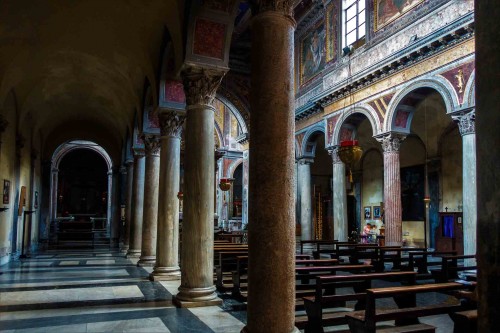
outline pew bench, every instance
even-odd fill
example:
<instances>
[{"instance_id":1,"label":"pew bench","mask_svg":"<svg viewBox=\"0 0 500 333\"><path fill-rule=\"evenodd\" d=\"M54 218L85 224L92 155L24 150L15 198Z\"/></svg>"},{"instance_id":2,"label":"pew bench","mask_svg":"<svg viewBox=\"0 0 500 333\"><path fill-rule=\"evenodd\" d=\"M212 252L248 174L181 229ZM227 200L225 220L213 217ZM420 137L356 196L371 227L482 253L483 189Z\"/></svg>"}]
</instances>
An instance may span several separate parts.
<instances>
[{"instance_id":1,"label":"pew bench","mask_svg":"<svg viewBox=\"0 0 500 333\"><path fill-rule=\"evenodd\" d=\"M372 273L348 275L320 276L316 279L316 288L314 296L303 297L304 305L306 310L307 318L296 318L296 326L299 328L305 328L305 333L323 332L323 327L335 325L339 325L348 323L345 317L346 312L345 305L345 301L357 301L353 310L361 310L365 309L366 290L372 288L372 284L373 280L384 280L412 285L416 283L416 272L387 272L385 273ZM355 293L338 295L335 289L348 287L352 288ZM336 312L324 313L324 309L329 308L337 308L342 306L344 309Z\"/></svg>"},{"instance_id":2,"label":"pew bench","mask_svg":"<svg viewBox=\"0 0 500 333\"><path fill-rule=\"evenodd\" d=\"M473 270L478 269L476 265L471 266L463 265L458 265L458 260L470 259L474 259L477 257L474 255L458 255L454 256L441 256L441 268L437 269L431 269L431 274L434 279L436 283L450 281L458 278L458 272L463 271L469 270Z\"/></svg>"},{"instance_id":3,"label":"pew bench","mask_svg":"<svg viewBox=\"0 0 500 333\"><path fill-rule=\"evenodd\" d=\"M477 309L472 310L468 310L452 313L449 314L454 323L454 329L453 333L477 333L477 315L478 317Z\"/></svg>"},{"instance_id":4,"label":"pew bench","mask_svg":"<svg viewBox=\"0 0 500 333\"><path fill-rule=\"evenodd\" d=\"M365 311L346 314L347 322L352 333L370 333L381 332L376 327L377 322L394 320L397 327L387 328L385 332L434 332L434 327L419 323L418 318L426 316L446 314L463 310L462 304L451 304L445 303L419 307L416 304L416 294L426 292L450 292L468 288L468 286L454 282L448 283L432 284L370 289L366 290L366 307ZM398 306L398 309L380 310L376 310L376 300L383 298L393 298ZM405 330L405 325L414 326L408 331Z\"/></svg>"}]
</instances>

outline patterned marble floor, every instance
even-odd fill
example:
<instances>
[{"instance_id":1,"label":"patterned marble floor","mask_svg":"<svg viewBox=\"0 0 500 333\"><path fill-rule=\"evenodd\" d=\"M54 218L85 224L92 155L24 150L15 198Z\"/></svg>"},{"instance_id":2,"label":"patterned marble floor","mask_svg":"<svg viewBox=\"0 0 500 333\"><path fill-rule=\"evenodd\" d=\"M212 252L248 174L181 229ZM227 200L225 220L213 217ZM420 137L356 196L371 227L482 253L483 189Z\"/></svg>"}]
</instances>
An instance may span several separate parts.
<instances>
[{"instance_id":1,"label":"patterned marble floor","mask_svg":"<svg viewBox=\"0 0 500 333\"><path fill-rule=\"evenodd\" d=\"M238 332L243 328L246 315L243 311L231 311L231 300L225 300L224 305L200 308L178 309L172 305L172 294L176 293L180 282L151 282L146 278L152 269L136 267L135 262L124 258L124 254L94 251L59 251L35 255L31 258L1 266L0 285L0 332L72 332L183 332Z\"/></svg>"},{"instance_id":2,"label":"patterned marble floor","mask_svg":"<svg viewBox=\"0 0 500 333\"><path fill-rule=\"evenodd\" d=\"M176 294L180 281L168 282L151 282L147 278L152 269L136 267L136 261L127 260L122 253L105 251L80 251L70 251L46 252L21 261L16 261L0 267L0 315L0 332L51 332L77 333L82 332L170 332L174 333L201 332L240 332L246 322L246 312L241 310L240 304L225 295L220 295L224 302L222 306L185 309L178 309L172 305L172 295ZM422 321L438 327L437 333L453 332L452 323L448 316L425 317ZM436 302L435 294L424 298L422 304ZM330 332L348 329L344 326L324 330Z\"/></svg>"}]
</instances>

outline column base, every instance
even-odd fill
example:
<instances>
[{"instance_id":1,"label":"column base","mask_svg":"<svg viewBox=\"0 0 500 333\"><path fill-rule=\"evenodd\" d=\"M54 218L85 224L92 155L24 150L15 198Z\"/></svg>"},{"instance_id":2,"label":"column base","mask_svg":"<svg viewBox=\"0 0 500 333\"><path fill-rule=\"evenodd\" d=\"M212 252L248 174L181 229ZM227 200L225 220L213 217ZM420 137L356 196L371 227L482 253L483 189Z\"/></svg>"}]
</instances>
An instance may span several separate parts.
<instances>
[{"instance_id":1,"label":"column base","mask_svg":"<svg viewBox=\"0 0 500 333\"><path fill-rule=\"evenodd\" d=\"M126 255L126 258L139 258L141 254L141 250L139 250L129 249Z\"/></svg>"},{"instance_id":2,"label":"column base","mask_svg":"<svg viewBox=\"0 0 500 333\"><path fill-rule=\"evenodd\" d=\"M129 247L127 244L126 246L122 246L120 249L120 253L127 254L128 254Z\"/></svg>"},{"instance_id":3,"label":"column base","mask_svg":"<svg viewBox=\"0 0 500 333\"><path fill-rule=\"evenodd\" d=\"M140 267L153 267L156 263L156 256L141 256L139 261L137 262L137 266Z\"/></svg>"},{"instance_id":4,"label":"column base","mask_svg":"<svg viewBox=\"0 0 500 333\"><path fill-rule=\"evenodd\" d=\"M291 333L300 333L300 330L296 327L294 326L292 330L292 331L289 332ZM250 333L250 332L247 326L245 326L241 331L241 333Z\"/></svg>"},{"instance_id":5,"label":"column base","mask_svg":"<svg viewBox=\"0 0 500 333\"><path fill-rule=\"evenodd\" d=\"M187 288L182 286L178 288L179 292L178 294L174 296L173 301L174 304L179 307L200 307L218 305L222 305L222 300L217 297L215 290L217 289L213 286L202 288Z\"/></svg>"},{"instance_id":6,"label":"column base","mask_svg":"<svg viewBox=\"0 0 500 333\"><path fill-rule=\"evenodd\" d=\"M153 272L149 275L149 279L152 281L166 281L177 280L181 279L181 275L180 268L178 267L155 267Z\"/></svg>"}]
</instances>

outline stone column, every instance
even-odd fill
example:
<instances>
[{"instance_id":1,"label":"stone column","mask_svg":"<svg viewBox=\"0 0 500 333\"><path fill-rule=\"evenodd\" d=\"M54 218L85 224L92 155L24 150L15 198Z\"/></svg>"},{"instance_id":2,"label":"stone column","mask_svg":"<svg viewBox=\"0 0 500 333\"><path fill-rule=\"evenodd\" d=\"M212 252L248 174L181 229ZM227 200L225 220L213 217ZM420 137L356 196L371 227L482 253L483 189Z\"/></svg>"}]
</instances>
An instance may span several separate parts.
<instances>
[{"instance_id":1,"label":"stone column","mask_svg":"<svg viewBox=\"0 0 500 333\"><path fill-rule=\"evenodd\" d=\"M174 299L175 304L181 307L201 306L221 304L221 300L217 297L213 280L214 269L213 265L214 219L214 147L214 115L215 109L212 105L216 91L225 73L217 70L211 70L192 66L183 71L184 88L186 93L187 107L185 142L183 222L181 260L181 284L179 288L179 292Z\"/></svg>"},{"instance_id":2,"label":"stone column","mask_svg":"<svg viewBox=\"0 0 500 333\"><path fill-rule=\"evenodd\" d=\"M125 161L126 175L126 181L125 204L125 220L124 231L122 252L127 253L129 248L130 240L130 236L132 217L132 199L133 179L134 161L131 159Z\"/></svg>"},{"instance_id":3,"label":"stone column","mask_svg":"<svg viewBox=\"0 0 500 333\"><path fill-rule=\"evenodd\" d=\"M58 173L59 171L56 166L52 166L51 170L50 187L51 191L50 200L49 214L50 218L50 223L54 223L55 220L57 216L57 207L58 197L57 193L58 189Z\"/></svg>"},{"instance_id":4,"label":"stone column","mask_svg":"<svg viewBox=\"0 0 500 333\"><path fill-rule=\"evenodd\" d=\"M313 161L312 159L302 158L298 160L297 169L298 196L299 198L300 212L301 240L308 240L312 239L312 206L311 183L311 179L310 166Z\"/></svg>"},{"instance_id":5,"label":"stone column","mask_svg":"<svg viewBox=\"0 0 500 333\"><path fill-rule=\"evenodd\" d=\"M158 216L158 203L159 181L160 153L160 136L152 134L144 134L143 139L145 147L145 171L144 194L143 222L142 229L142 235L141 256L136 266L154 266L156 259L157 228Z\"/></svg>"},{"instance_id":6,"label":"stone column","mask_svg":"<svg viewBox=\"0 0 500 333\"><path fill-rule=\"evenodd\" d=\"M143 149L134 149L134 165L133 174L132 197L131 224L130 228L129 249L127 253L127 258L137 258L141 255L142 241L143 209L144 203L144 190L145 168L145 157Z\"/></svg>"},{"instance_id":7,"label":"stone column","mask_svg":"<svg viewBox=\"0 0 500 333\"><path fill-rule=\"evenodd\" d=\"M499 42L500 22L499 18L500 12L498 2L492 1L476 0L474 5L475 45L475 57L476 75L474 82L476 86L475 93L475 98L477 117L475 121L476 136L477 180L477 211L478 215L477 226L477 236L480 241L477 243L478 259L478 326L477 331L483 333L497 333L500 326L500 193L500 174L498 170L500 163L500 152L497 145L500 140L500 131L498 127L500 120L500 114L497 109L500 104L500 86L498 80L498 74L500 70L500 46Z\"/></svg>"},{"instance_id":8,"label":"stone column","mask_svg":"<svg viewBox=\"0 0 500 333\"><path fill-rule=\"evenodd\" d=\"M384 211L385 233L385 242L386 246L397 246L402 244L402 214L401 191L399 150L401 142L405 139L404 135L394 133L390 133L376 140L382 143L384 164Z\"/></svg>"},{"instance_id":9,"label":"stone column","mask_svg":"<svg viewBox=\"0 0 500 333\"><path fill-rule=\"evenodd\" d=\"M459 116L453 116L453 119L458 122L460 132L462 136L462 143L463 147L462 151L463 163L463 229L464 255L472 255L476 254L476 239L477 217L477 197L476 174L476 146L475 123L475 110L471 110ZM476 260L467 260L466 265L473 265Z\"/></svg>"},{"instance_id":10,"label":"stone column","mask_svg":"<svg viewBox=\"0 0 500 333\"><path fill-rule=\"evenodd\" d=\"M180 268L178 263L179 245L179 200L177 197L179 191L180 181L180 144L182 127L185 117L183 111L161 109L159 113L161 136L160 170L159 185L158 226L157 251L156 249L157 258L154 270L150 275L150 279L154 281L163 280L175 280L180 279Z\"/></svg>"},{"instance_id":11,"label":"stone column","mask_svg":"<svg viewBox=\"0 0 500 333\"><path fill-rule=\"evenodd\" d=\"M253 14L252 25L252 34L259 37L252 39L252 68L250 105L252 110L250 133L251 138L249 164L249 258L247 324L242 332L257 332L278 333L299 332L294 326L295 314L295 166L294 139L295 126L294 113L294 34L295 22L292 15L292 1L263 0L256 3Z\"/></svg>"},{"instance_id":12,"label":"stone column","mask_svg":"<svg viewBox=\"0 0 500 333\"><path fill-rule=\"evenodd\" d=\"M338 146L329 151L332 158L333 168L333 208L334 232L333 239L341 241L348 241L347 201L346 188L346 172L345 165L338 156Z\"/></svg>"}]
</instances>

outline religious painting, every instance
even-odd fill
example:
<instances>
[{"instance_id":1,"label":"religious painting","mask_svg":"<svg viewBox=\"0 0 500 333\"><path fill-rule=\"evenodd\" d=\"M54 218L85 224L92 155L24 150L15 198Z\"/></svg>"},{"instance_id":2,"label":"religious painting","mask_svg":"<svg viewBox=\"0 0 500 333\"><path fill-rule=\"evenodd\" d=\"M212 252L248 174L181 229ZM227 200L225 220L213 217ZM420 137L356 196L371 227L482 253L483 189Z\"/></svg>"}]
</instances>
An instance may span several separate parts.
<instances>
[{"instance_id":1,"label":"religious painting","mask_svg":"<svg viewBox=\"0 0 500 333\"><path fill-rule=\"evenodd\" d=\"M10 202L10 181L5 179L4 178L3 195L3 204L9 204Z\"/></svg>"},{"instance_id":2,"label":"religious painting","mask_svg":"<svg viewBox=\"0 0 500 333\"><path fill-rule=\"evenodd\" d=\"M330 2L326 9L326 27L327 31L326 38L326 62L328 62L336 60L338 51L338 40L339 12L337 2Z\"/></svg>"},{"instance_id":3,"label":"religious painting","mask_svg":"<svg viewBox=\"0 0 500 333\"><path fill-rule=\"evenodd\" d=\"M400 17L419 4L423 2L423 0L374 0L375 26L375 31L379 30L379 29Z\"/></svg>"},{"instance_id":4,"label":"religious painting","mask_svg":"<svg viewBox=\"0 0 500 333\"><path fill-rule=\"evenodd\" d=\"M373 218L376 219L380 219L381 217L381 206L373 206Z\"/></svg>"},{"instance_id":5,"label":"religious painting","mask_svg":"<svg viewBox=\"0 0 500 333\"><path fill-rule=\"evenodd\" d=\"M371 219L371 206L365 206L364 209L364 218L367 219Z\"/></svg>"},{"instance_id":6,"label":"religious painting","mask_svg":"<svg viewBox=\"0 0 500 333\"><path fill-rule=\"evenodd\" d=\"M322 71L325 65L326 52L325 43L325 31L324 24L322 23L319 25L303 38L300 44L300 83L304 84Z\"/></svg>"}]
</instances>

